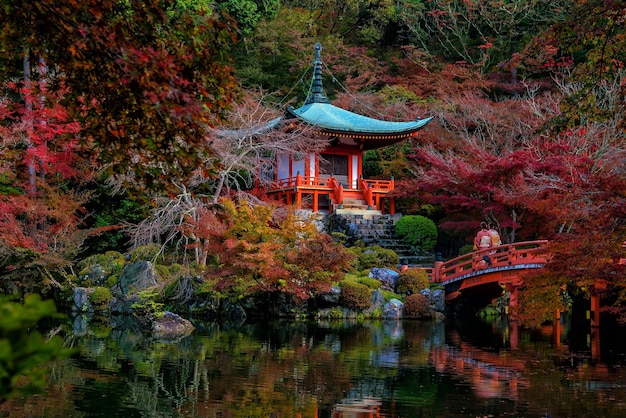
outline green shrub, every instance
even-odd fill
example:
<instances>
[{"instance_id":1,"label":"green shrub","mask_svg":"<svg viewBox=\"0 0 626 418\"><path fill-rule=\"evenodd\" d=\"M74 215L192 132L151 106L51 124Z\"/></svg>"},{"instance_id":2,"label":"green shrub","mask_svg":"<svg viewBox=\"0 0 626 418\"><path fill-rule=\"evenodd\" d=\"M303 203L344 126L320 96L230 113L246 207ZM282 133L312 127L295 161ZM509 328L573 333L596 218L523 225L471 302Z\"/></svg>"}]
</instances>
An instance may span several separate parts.
<instances>
[{"instance_id":1,"label":"green shrub","mask_svg":"<svg viewBox=\"0 0 626 418\"><path fill-rule=\"evenodd\" d=\"M112 295L110 289L105 287L95 287L92 294L90 295L90 299L93 306L95 310L100 311L108 309L110 303L112 299Z\"/></svg>"},{"instance_id":2,"label":"green shrub","mask_svg":"<svg viewBox=\"0 0 626 418\"><path fill-rule=\"evenodd\" d=\"M459 248L459 256L467 254L474 251L473 244L467 244Z\"/></svg>"},{"instance_id":3,"label":"green shrub","mask_svg":"<svg viewBox=\"0 0 626 418\"><path fill-rule=\"evenodd\" d=\"M408 318L419 319L423 319L432 318L434 313L431 307L427 298L423 295L418 293L407 296L404 301L404 317Z\"/></svg>"},{"instance_id":4,"label":"green shrub","mask_svg":"<svg viewBox=\"0 0 626 418\"><path fill-rule=\"evenodd\" d=\"M381 307L372 311L369 315L369 319L382 319L383 317L383 308Z\"/></svg>"},{"instance_id":5,"label":"green shrub","mask_svg":"<svg viewBox=\"0 0 626 418\"><path fill-rule=\"evenodd\" d=\"M148 289L139 292L140 301L132 304L132 308L136 314L145 316L155 318L159 317L163 315L164 304L160 302L160 294L152 289Z\"/></svg>"},{"instance_id":6,"label":"green shrub","mask_svg":"<svg viewBox=\"0 0 626 418\"><path fill-rule=\"evenodd\" d=\"M329 319L341 319L344 317L344 313L342 308L338 307L333 307L335 308L332 308L328 315Z\"/></svg>"},{"instance_id":7,"label":"green shrub","mask_svg":"<svg viewBox=\"0 0 626 418\"><path fill-rule=\"evenodd\" d=\"M366 276L364 277L359 277L357 281L357 282L366 286L370 289L374 289L374 290L380 287L381 286L381 282L375 278Z\"/></svg>"},{"instance_id":8,"label":"green shrub","mask_svg":"<svg viewBox=\"0 0 626 418\"><path fill-rule=\"evenodd\" d=\"M341 304L349 309L358 310L368 309L371 305L371 292L369 288L363 284L343 281L339 284L341 291Z\"/></svg>"},{"instance_id":9,"label":"green shrub","mask_svg":"<svg viewBox=\"0 0 626 418\"><path fill-rule=\"evenodd\" d=\"M411 294L418 293L422 290L429 288L430 285L426 271L418 268L411 268L399 273L397 288L400 294Z\"/></svg>"},{"instance_id":10,"label":"green shrub","mask_svg":"<svg viewBox=\"0 0 626 418\"><path fill-rule=\"evenodd\" d=\"M99 265L106 272L107 278L112 276L119 277L119 276L123 270L125 262L125 258L123 254L115 251L108 251L104 254L96 254L79 261L76 266L79 272L79 276L85 276L94 265ZM89 286L91 283L83 283L84 286Z\"/></svg>"},{"instance_id":11,"label":"green shrub","mask_svg":"<svg viewBox=\"0 0 626 418\"><path fill-rule=\"evenodd\" d=\"M370 269L374 267L396 267L399 263L399 256L395 251L376 246L362 248L358 247L351 247L348 249L357 256L359 264L359 270L363 270Z\"/></svg>"},{"instance_id":12,"label":"green shrub","mask_svg":"<svg viewBox=\"0 0 626 418\"><path fill-rule=\"evenodd\" d=\"M155 264L154 268L157 274L157 277L163 280L169 280L171 277L170 270L168 266L161 264Z\"/></svg>"},{"instance_id":13,"label":"green shrub","mask_svg":"<svg viewBox=\"0 0 626 418\"><path fill-rule=\"evenodd\" d=\"M396 299L402 300L402 295L400 295L388 290L383 290L381 289L383 297L384 297L385 301L388 301L395 298Z\"/></svg>"},{"instance_id":14,"label":"green shrub","mask_svg":"<svg viewBox=\"0 0 626 418\"><path fill-rule=\"evenodd\" d=\"M47 382L45 365L56 359L63 359L69 357L74 351L64 347L63 337L57 335L44 337L37 329L39 324L43 324L49 318L59 318L54 302L50 300L41 300L40 296L35 294L25 295L22 303L5 296L0 296L0 365L2 384L0 384L0 399L5 400L9 396L15 394L26 395L42 391L46 386Z\"/></svg>"},{"instance_id":15,"label":"green shrub","mask_svg":"<svg viewBox=\"0 0 626 418\"><path fill-rule=\"evenodd\" d=\"M154 260L157 256L161 250L161 246L156 244L148 244L133 249L130 253L130 262L150 261Z\"/></svg>"},{"instance_id":16,"label":"green shrub","mask_svg":"<svg viewBox=\"0 0 626 418\"><path fill-rule=\"evenodd\" d=\"M331 235L334 241L340 244L345 245L349 241L349 237L345 234L340 232L332 232Z\"/></svg>"},{"instance_id":17,"label":"green shrub","mask_svg":"<svg viewBox=\"0 0 626 418\"><path fill-rule=\"evenodd\" d=\"M421 215L407 215L399 219L395 224L395 233L404 240L403 241L410 245L418 248L420 252L425 253L431 252L434 248L436 244L438 235L437 228L433 221Z\"/></svg>"},{"instance_id":18,"label":"green shrub","mask_svg":"<svg viewBox=\"0 0 626 418\"><path fill-rule=\"evenodd\" d=\"M106 285L109 287L111 287L118 283L120 275L112 275L107 278Z\"/></svg>"}]
</instances>

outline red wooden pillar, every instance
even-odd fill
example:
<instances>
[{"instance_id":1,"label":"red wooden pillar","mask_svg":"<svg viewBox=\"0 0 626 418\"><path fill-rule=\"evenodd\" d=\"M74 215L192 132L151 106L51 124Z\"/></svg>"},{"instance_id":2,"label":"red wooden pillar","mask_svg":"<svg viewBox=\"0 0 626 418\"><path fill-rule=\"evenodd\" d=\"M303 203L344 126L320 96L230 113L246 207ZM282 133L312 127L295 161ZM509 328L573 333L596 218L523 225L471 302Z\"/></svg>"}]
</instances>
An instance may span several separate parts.
<instances>
[{"instance_id":1,"label":"red wooden pillar","mask_svg":"<svg viewBox=\"0 0 626 418\"><path fill-rule=\"evenodd\" d=\"M558 348L559 347L561 346L561 341L562 327L560 317L560 310L557 309L555 312L555 319L553 323L553 342L554 346Z\"/></svg>"},{"instance_id":2,"label":"red wooden pillar","mask_svg":"<svg viewBox=\"0 0 626 418\"><path fill-rule=\"evenodd\" d=\"M509 301L509 307L516 307L518 303L518 298L517 289L515 286L511 286Z\"/></svg>"},{"instance_id":3,"label":"red wooden pillar","mask_svg":"<svg viewBox=\"0 0 626 418\"><path fill-rule=\"evenodd\" d=\"M593 285L591 289L591 298L590 315L591 327L600 327L600 296L607 288L609 283L605 280L596 278Z\"/></svg>"},{"instance_id":4,"label":"red wooden pillar","mask_svg":"<svg viewBox=\"0 0 626 418\"><path fill-rule=\"evenodd\" d=\"M394 197L390 197L389 200L389 214L393 215L394 213L395 215L395 199Z\"/></svg>"},{"instance_id":5,"label":"red wooden pillar","mask_svg":"<svg viewBox=\"0 0 626 418\"><path fill-rule=\"evenodd\" d=\"M518 305L518 296L517 289L520 283L504 283L504 289L509 292L509 302L507 307L506 305L506 313L509 314L510 320L515 321L516 319L514 315L516 309L510 310Z\"/></svg>"},{"instance_id":6,"label":"red wooden pillar","mask_svg":"<svg viewBox=\"0 0 626 418\"><path fill-rule=\"evenodd\" d=\"M318 212L319 203L318 192L319 191L314 191L313 196L313 212Z\"/></svg>"},{"instance_id":7,"label":"red wooden pillar","mask_svg":"<svg viewBox=\"0 0 626 418\"><path fill-rule=\"evenodd\" d=\"M299 187L302 185L302 177L299 171L298 171L296 175L295 182L295 204L297 209L301 209L302 194Z\"/></svg>"},{"instance_id":8,"label":"red wooden pillar","mask_svg":"<svg viewBox=\"0 0 626 418\"><path fill-rule=\"evenodd\" d=\"M591 329L590 341L591 355L592 359L595 360L599 360L600 358L600 329L596 327Z\"/></svg>"},{"instance_id":9,"label":"red wooden pillar","mask_svg":"<svg viewBox=\"0 0 626 418\"><path fill-rule=\"evenodd\" d=\"M599 327L600 323L600 296L597 292L592 292L591 297L591 302L590 317L591 327Z\"/></svg>"},{"instance_id":10,"label":"red wooden pillar","mask_svg":"<svg viewBox=\"0 0 626 418\"><path fill-rule=\"evenodd\" d=\"M302 203L302 193L298 190L297 192L296 190L295 204L297 209L301 209Z\"/></svg>"},{"instance_id":11,"label":"red wooden pillar","mask_svg":"<svg viewBox=\"0 0 626 418\"><path fill-rule=\"evenodd\" d=\"M509 324L509 340L511 348L511 349L515 349L519 348L519 324L515 321L511 321Z\"/></svg>"}]
</instances>

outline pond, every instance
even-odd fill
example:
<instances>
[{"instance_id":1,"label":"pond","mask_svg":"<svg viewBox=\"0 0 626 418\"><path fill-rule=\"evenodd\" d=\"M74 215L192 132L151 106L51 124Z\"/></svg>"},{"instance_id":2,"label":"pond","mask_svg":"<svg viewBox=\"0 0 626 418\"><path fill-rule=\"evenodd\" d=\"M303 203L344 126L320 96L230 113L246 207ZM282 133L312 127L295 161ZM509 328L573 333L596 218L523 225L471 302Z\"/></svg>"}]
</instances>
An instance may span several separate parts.
<instances>
[{"instance_id":1,"label":"pond","mask_svg":"<svg viewBox=\"0 0 626 418\"><path fill-rule=\"evenodd\" d=\"M595 329L578 324L574 333L571 319L564 315L558 325L531 332L521 329L506 318L470 319L466 322L381 321L377 322L277 322L238 325L199 324L192 335L176 343L164 343L144 338L137 331L93 324L80 335L68 331L65 342L78 350L73 357L51 365L49 381L43 394L12 399L0 406L0 417L327 417L626 417L626 386L624 330L614 325Z\"/></svg>"}]
</instances>

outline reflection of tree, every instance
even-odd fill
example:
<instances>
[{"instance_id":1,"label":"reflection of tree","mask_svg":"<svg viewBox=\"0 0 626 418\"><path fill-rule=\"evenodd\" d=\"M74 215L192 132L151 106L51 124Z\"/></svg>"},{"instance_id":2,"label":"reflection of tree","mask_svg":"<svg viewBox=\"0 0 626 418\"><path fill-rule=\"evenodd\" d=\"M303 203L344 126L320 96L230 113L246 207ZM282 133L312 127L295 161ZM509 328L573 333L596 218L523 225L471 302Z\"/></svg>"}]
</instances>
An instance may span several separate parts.
<instances>
[{"instance_id":1,"label":"reflection of tree","mask_svg":"<svg viewBox=\"0 0 626 418\"><path fill-rule=\"evenodd\" d=\"M492 412L500 413L516 411L516 405L525 404L531 410L539 405L553 406L554 410L572 416L596 403L605 416L614 416L606 396L620 399L619 387L605 384L612 379L618 383L624 379L624 371L603 369L583 358L573 363L565 348L550 348L550 343L539 339L521 338L519 350L503 348L487 351L471 343L472 335L446 333L444 324L418 321L402 322L329 323L320 326L303 323L248 324L235 328L198 324L195 334L175 344L165 344L145 339L131 329L113 329L108 334L99 329L99 337L91 333L67 341L80 349L80 354L72 359L55 364L46 397L31 400L20 411L15 402L6 406L16 416L19 412L49 409L51 404L58 416L82 416L94 411L129 416L229 416L266 417L273 413L289 416L327 416L334 411L370 398L380 400L383 413L394 405L396 413L411 416L416 408L430 416L446 416L442 406L472 403L471 412L478 416L485 412L481 407L494 399L481 398L476 390L497 390L498 404ZM512 392L514 377L518 382L517 392ZM485 328L476 326L473 332L484 332ZM573 406L562 406L567 400Z\"/></svg>"}]
</instances>

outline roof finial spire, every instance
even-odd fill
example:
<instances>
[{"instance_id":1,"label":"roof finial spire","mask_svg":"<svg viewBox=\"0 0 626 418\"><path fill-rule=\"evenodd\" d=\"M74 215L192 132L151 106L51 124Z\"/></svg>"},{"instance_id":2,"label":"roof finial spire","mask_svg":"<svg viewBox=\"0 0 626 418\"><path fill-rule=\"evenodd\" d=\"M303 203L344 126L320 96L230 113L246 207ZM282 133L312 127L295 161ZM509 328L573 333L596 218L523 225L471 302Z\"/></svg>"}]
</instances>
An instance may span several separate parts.
<instances>
[{"instance_id":1,"label":"roof finial spire","mask_svg":"<svg viewBox=\"0 0 626 418\"><path fill-rule=\"evenodd\" d=\"M315 50L315 57L314 66L313 81L312 86L311 95L306 98L305 104L318 103L327 103L329 102L326 96L325 97L322 81L322 71L321 52L322 46L318 41L314 46Z\"/></svg>"}]
</instances>

